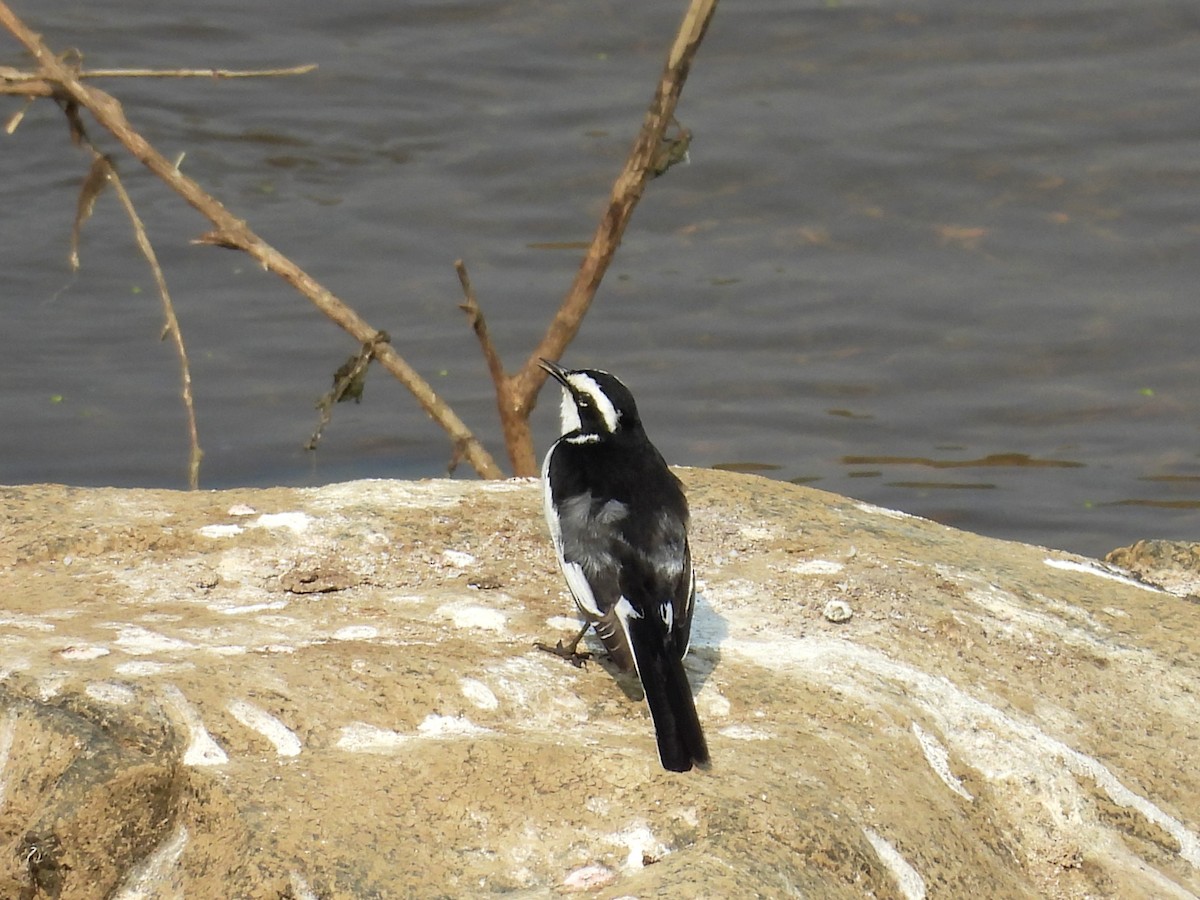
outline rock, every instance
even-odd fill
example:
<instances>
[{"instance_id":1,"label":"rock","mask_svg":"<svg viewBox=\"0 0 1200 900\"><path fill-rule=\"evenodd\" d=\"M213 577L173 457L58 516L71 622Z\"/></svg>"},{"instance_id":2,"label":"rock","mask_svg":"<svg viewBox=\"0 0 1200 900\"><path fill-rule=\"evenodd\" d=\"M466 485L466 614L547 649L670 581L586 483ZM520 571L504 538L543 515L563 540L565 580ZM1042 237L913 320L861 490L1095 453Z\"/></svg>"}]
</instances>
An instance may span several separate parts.
<instances>
[{"instance_id":1,"label":"rock","mask_svg":"<svg viewBox=\"0 0 1200 900\"><path fill-rule=\"evenodd\" d=\"M1145 582L1182 597L1200 598L1200 543L1157 540L1142 540L1130 546L1113 550L1106 557L1106 562L1121 567Z\"/></svg>"},{"instance_id":2,"label":"rock","mask_svg":"<svg viewBox=\"0 0 1200 900\"><path fill-rule=\"evenodd\" d=\"M842 623L847 622L853 617L853 610L846 601L839 599L828 600L823 609L823 615L826 620L833 623Z\"/></svg>"},{"instance_id":3,"label":"rock","mask_svg":"<svg viewBox=\"0 0 1200 900\"><path fill-rule=\"evenodd\" d=\"M531 646L569 635L575 621L543 525L535 482L367 481L316 488L184 493L31 486L0 489L0 898L318 898L543 896L584 890L589 896L1164 897L1200 894L1200 728L1200 609L1091 559L983 538L806 488L730 473L682 470L692 504L701 594L688 664L713 756L713 770L677 775L659 768L648 715L602 662L579 670ZM829 602L853 599L854 618L835 625L822 614Z\"/></svg>"}]
</instances>

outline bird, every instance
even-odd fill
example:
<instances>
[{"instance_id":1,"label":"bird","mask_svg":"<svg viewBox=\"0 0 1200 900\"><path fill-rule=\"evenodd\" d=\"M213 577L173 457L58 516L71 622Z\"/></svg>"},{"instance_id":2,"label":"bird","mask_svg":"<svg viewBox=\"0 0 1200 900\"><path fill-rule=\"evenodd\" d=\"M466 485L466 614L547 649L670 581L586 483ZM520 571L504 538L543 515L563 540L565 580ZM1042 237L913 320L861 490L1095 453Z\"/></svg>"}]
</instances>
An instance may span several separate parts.
<instances>
[{"instance_id":1,"label":"bird","mask_svg":"<svg viewBox=\"0 0 1200 900\"><path fill-rule=\"evenodd\" d=\"M614 375L597 369L568 369L542 358L539 365L562 386L561 435L548 450L541 469L545 514L560 568L585 625L568 645L537 645L581 664L577 646L589 628L594 628L614 664L624 673L635 672L640 679L654 727L662 768L676 772L710 768L710 756L683 662L689 647L696 592L688 534L689 511L682 485L646 435L631 391Z\"/></svg>"}]
</instances>

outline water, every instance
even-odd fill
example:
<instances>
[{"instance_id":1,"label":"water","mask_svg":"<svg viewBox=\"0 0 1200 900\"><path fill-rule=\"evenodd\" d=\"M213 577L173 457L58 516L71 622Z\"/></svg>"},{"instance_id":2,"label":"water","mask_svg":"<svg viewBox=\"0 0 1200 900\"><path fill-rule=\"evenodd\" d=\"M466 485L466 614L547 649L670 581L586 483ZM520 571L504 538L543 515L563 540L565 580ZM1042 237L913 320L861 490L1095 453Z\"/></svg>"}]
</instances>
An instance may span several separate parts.
<instances>
[{"instance_id":1,"label":"water","mask_svg":"<svg viewBox=\"0 0 1200 900\"><path fill-rule=\"evenodd\" d=\"M1200 118L1200 13L1186 3L797 3L725 2L700 50L678 114L694 134L691 162L651 184L567 363L617 371L636 391L652 436L674 463L743 467L937 519L969 530L1096 554L1143 537L1195 539L1200 531L1200 304ZM580 251L545 247L587 240L644 113L683 3L213 3L185 9L171 2L41 2L16 9L56 49L78 46L90 67L266 67L318 62L316 74L279 80L106 80L144 135L272 243L392 338L503 461L487 370L461 314L454 259L465 258L498 345L512 368L528 355L574 274ZM5 270L0 354L0 481L185 487L187 443L173 347L158 340L163 315L117 202L104 196L84 233L81 274L66 271L69 230L86 161L69 143L61 113L42 100L0 147L0 256ZM208 224L95 130L118 160L165 269L191 356L204 461L201 486L312 484L363 476L416 477L442 474L450 451L443 436L386 373L373 370L362 405L341 405L316 455L300 449L317 422L313 404L355 344L300 297L238 253L189 244ZM553 438L555 402L535 413L539 450ZM0 64L26 64L5 34ZM6 120L21 104L5 97L0 114Z\"/></svg>"}]
</instances>

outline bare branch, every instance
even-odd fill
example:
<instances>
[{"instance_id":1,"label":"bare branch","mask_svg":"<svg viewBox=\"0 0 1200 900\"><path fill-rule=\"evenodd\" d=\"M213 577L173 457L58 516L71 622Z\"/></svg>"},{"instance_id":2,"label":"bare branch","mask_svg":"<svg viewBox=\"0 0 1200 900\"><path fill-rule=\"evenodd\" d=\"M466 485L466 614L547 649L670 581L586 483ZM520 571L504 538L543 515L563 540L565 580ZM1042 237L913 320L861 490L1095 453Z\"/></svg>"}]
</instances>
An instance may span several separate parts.
<instances>
[{"instance_id":1,"label":"bare branch","mask_svg":"<svg viewBox=\"0 0 1200 900\"><path fill-rule=\"evenodd\" d=\"M29 97L21 108L5 123L4 130L6 134L10 135L14 134L22 121L26 113L32 104L35 98Z\"/></svg>"},{"instance_id":2,"label":"bare branch","mask_svg":"<svg viewBox=\"0 0 1200 900\"><path fill-rule=\"evenodd\" d=\"M472 286L464 261L460 259L454 263L464 294L465 302L458 307L467 314L468 320L477 337L494 384L500 385L506 378L502 362L490 336L485 319Z\"/></svg>"},{"instance_id":3,"label":"bare branch","mask_svg":"<svg viewBox=\"0 0 1200 900\"><path fill-rule=\"evenodd\" d=\"M132 69L101 69L79 70L76 74L79 79L115 78L203 78L215 80L228 79L290 76L307 74L317 69L317 64L306 64L292 67L251 70L203 69L183 69L165 70L144 68ZM40 73L30 72L6 66L0 66L0 95L15 95L33 98L54 96L55 83Z\"/></svg>"},{"instance_id":4,"label":"bare branch","mask_svg":"<svg viewBox=\"0 0 1200 900\"><path fill-rule=\"evenodd\" d=\"M466 314L480 344L495 390L499 417L514 474L531 474L534 466L531 434L527 413L522 413L514 402L513 393L513 380L505 373L502 361L489 333L486 322L472 286L464 263L461 259L454 262L465 296L465 302L459 306Z\"/></svg>"},{"instance_id":5,"label":"bare branch","mask_svg":"<svg viewBox=\"0 0 1200 900\"><path fill-rule=\"evenodd\" d=\"M162 339L170 338L175 346L181 369L182 397L187 417L190 447L188 473L190 489L196 490L199 486L199 473L203 452L200 446L195 412L189 361L182 334L163 273L142 222L117 172L113 168L110 177L113 188L129 216L134 228L136 241L152 270L162 305L165 319Z\"/></svg>"},{"instance_id":6,"label":"bare branch","mask_svg":"<svg viewBox=\"0 0 1200 900\"><path fill-rule=\"evenodd\" d=\"M56 97L64 97L66 104L86 107L100 124L110 131L125 148L214 225L217 242L240 249L297 289L326 315L361 343L371 340L378 331L282 253L265 242L254 231L163 156L130 125L118 100L100 89L83 84L77 73L52 53L39 36L30 29L0 0L0 21L32 55ZM480 476L491 478L503 477L500 469L486 449L437 393L388 343L379 347L376 357L412 394L425 411L439 423Z\"/></svg>"}]
</instances>

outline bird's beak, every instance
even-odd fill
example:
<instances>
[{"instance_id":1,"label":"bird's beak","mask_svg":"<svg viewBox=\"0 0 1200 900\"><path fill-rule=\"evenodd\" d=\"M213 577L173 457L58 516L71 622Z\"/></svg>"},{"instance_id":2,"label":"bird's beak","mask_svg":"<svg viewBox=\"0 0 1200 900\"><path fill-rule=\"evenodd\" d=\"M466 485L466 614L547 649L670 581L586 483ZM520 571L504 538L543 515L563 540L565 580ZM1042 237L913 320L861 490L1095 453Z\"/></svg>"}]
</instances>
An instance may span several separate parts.
<instances>
[{"instance_id":1,"label":"bird's beak","mask_svg":"<svg viewBox=\"0 0 1200 900\"><path fill-rule=\"evenodd\" d=\"M539 363L540 367L561 384L565 387L569 387L567 380L568 371L554 362L541 357Z\"/></svg>"}]
</instances>

